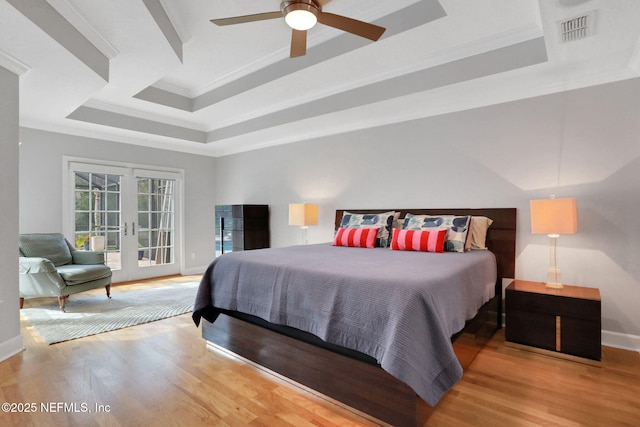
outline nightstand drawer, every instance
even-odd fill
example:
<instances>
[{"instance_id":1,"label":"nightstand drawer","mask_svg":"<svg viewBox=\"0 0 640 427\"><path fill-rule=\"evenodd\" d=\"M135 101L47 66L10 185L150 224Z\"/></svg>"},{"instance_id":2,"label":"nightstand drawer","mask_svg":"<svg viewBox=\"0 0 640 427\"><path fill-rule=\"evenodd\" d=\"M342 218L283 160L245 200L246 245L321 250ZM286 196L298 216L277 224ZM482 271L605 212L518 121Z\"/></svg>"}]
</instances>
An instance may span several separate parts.
<instances>
[{"instance_id":1,"label":"nightstand drawer","mask_svg":"<svg viewBox=\"0 0 640 427\"><path fill-rule=\"evenodd\" d=\"M600 318L600 301L572 298L568 297L507 290L507 294L506 301L507 309L511 309L555 316L567 317L591 320Z\"/></svg>"},{"instance_id":2,"label":"nightstand drawer","mask_svg":"<svg viewBox=\"0 0 640 427\"><path fill-rule=\"evenodd\" d=\"M556 319L553 315L534 313L523 311L515 311L509 308L506 312L506 318L505 339L509 341L555 351L556 349Z\"/></svg>"},{"instance_id":3,"label":"nightstand drawer","mask_svg":"<svg viewBox=\"0 0 640 427\"><path fill-rule=\"evenodd\" d=\"M528 292L517 291L507 288L505 295L505 308L508 312L512 310L517 311L551 315L555 317L556 309L556 297L552 295L539 294Z\"/></svg>"},{"instance_id":4,"label":"nightstand drawer","mask_svg":"<svg viewBox=\"0 0 640 427\"><path fill-rule=\"evenodd\" d=\"M561 318L561 347L560 351L567 354L597 360L601 359L601 321L591 321L566 317Z\"/></svg>"},{"instance_id":5,"label":"nightstand drawer","mask_svg":"<svg viewBox=\"0 0 640 427\"><path fill-rule=\"evenodd\" d=\"M601 302L598 300L580 299L567 297L559 295L557 299L556 307L557 311L557 315L564 317L568 317L576 319L582 319L589 320L600 319L601 315Z\"/></svg>"}]
</instances>

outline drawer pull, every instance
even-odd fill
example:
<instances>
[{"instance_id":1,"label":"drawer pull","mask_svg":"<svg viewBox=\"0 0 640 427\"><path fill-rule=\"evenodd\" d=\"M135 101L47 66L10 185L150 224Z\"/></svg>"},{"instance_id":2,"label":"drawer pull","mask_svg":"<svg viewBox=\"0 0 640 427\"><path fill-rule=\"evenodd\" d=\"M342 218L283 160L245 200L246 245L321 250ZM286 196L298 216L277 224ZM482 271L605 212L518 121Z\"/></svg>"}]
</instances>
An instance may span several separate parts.
<instances>
[{"instance_id":1,"label":"drawer pull","mask_svg":"<svg viewBox=\"0 0 640 427\"><path fill-rule=\"evenodd\" d=\"M556 351L560 352L561 350L561 318L560 316L556 316Z\"/></svg>"}]
</instances>

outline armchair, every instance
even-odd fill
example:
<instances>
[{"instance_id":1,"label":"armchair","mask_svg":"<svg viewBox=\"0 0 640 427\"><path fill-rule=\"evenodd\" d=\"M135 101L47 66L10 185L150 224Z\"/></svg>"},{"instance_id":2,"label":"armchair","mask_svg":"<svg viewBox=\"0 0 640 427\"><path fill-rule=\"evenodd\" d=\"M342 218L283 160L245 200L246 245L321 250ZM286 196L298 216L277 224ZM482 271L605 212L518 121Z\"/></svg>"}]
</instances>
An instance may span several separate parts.
<instances>
[{"instance_id":1,"label":"armchair","mask_svg":"<svg viewBox=\"0 0 640 427\"><path fill-rule=\"evenodd\" d=\"M104 263L104 256L103 252L83 251L76 250L61 233L37 233L33 234L20 234L19 239L20 256L19 261L19 286L20 308L23 308L24 298L47 297L58 297L60 308L64 313L67 299L69 295L104 286L108 297L111 298L110 291L112 271Z\"/></svg>"}]
</instances>

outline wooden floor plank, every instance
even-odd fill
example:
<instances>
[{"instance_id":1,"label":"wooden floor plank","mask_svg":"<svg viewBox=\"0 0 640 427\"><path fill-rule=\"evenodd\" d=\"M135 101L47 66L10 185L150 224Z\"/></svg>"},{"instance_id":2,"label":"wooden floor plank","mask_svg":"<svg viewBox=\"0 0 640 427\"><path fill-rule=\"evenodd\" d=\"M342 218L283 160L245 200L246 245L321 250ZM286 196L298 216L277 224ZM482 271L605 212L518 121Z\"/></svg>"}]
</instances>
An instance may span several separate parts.
<instances>
[{"instance_id":1,"label":"wooden floor plank","mask_svg":"<svg viewBox=\"0 0 640 427\"><path fill-rule=\"evenodd\" d=\"M26 350L0 364L0 401L14 403L86 403L93 411L96 404L111 406L108 412L90 414L69 412L48 413L38 410L32 413L0 413L0 426L191 426L195 425L228 426L373 426L375 422L340 405L292 384L227 353L208 349L188 314L181 316L49 346L23 318L21 324ZM506 425L531 426L638 426L640 416L640 353L603 347L602 367L590 366L507 347L500 331L466 368L463 377L435 408L426 426L485 426ZM199 280L193 276L135 282L113 287L114 293ZM49 301L26 300L25 306L36 306ZM77 295L73 299L102 294L96 291Z\"/></svg>"}]
</instances>

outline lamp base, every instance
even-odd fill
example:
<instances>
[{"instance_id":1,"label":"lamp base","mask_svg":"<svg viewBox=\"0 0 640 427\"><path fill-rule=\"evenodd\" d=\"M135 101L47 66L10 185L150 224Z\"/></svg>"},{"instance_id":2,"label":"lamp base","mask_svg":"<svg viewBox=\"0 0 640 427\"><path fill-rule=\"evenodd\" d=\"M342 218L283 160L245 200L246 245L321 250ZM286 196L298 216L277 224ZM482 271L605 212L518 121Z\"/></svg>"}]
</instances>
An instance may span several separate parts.
<instances>
[{"instance_id":1,"label":"lamp base","mask_svg":"<svg viewBox=\"0 0 640 427\"><path fill-rule=\"evenodd\" d=\"M548 271L548 279L545 285L546 288L555 289L562 289L563 287L562 283L560 283L561 276L559 267L551 266Z\"/></svg>"}]
</instances>

